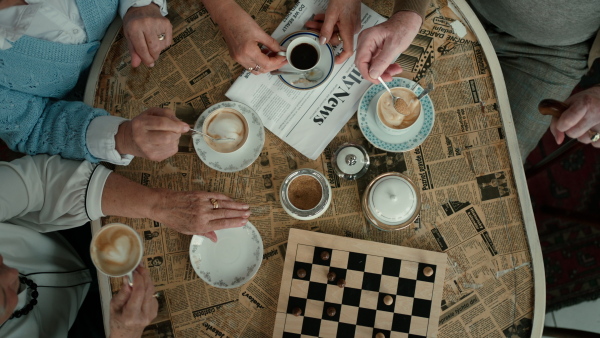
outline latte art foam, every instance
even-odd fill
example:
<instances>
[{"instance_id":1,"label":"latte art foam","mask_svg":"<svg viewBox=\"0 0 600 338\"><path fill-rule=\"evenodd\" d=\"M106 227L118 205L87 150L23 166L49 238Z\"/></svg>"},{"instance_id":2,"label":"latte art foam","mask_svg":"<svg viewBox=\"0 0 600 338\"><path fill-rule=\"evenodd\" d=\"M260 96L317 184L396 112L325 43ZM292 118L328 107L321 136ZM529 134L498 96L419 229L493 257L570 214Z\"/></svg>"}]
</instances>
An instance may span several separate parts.
<instances>
[{"instance_id":1,"label":"latte art foam","mask_svg":"<svg viewBox=\"0 0 600 338\"><path fill-rule=\"evenodd\" d=\"M400 110L396 110L396 108L391 97L387 91L383 93L378 102L377 107L378 116L385 125L391 128L400 129L406 128L412 125L416 120L420 114L421 106L418 100L413 101L409 108L408 104L414 97L416 100L416 95L408 89L404 88L390 88L391 92L396 96L404 100L405 102L399 102L398 106Z\"/></svg>"},{"instance_id":2,"label":"latte art foam","mask_svg":"<svg viewBox=\"0 0 600 338\"><path fill-rule=\"evenodd\" d=\"M206 138L210 147L219 152L227 153L232 152L240 148L247 138L247 123L241 114L236 110L229 108L221 108L216 110L209 116L205 122L205 133L208 135L217 139L230 138L234 140L218 141L214 141Z\"/></svg>"},{"instance_id":3,"label":"latte art foam","mask_svg":"<svg viewBox=\"0 0 600 338\"><path fill-rule=\"evenodd\" d=\"M138 262L141 252L141 248L138 237L123 225L121 226L112 226L99 233L91 245L91 256L94 262L99 269L106 274L116 276L123 275L134 269Z\"/></svg>"}]
</instances>

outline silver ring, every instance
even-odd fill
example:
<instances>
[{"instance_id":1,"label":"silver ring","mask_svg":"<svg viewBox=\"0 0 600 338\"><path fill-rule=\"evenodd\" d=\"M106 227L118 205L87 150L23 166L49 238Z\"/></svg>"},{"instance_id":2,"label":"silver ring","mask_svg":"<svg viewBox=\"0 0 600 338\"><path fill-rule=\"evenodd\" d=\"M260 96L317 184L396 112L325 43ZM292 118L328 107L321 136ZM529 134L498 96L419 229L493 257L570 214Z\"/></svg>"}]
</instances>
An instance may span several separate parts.
<instances>
[{"instance_id":1,"label":"silver ring","mask_svg":"<svg viewBox=\"0 0 600 338\"><path fill-rule=\"evenodd\" d=\"M158 35L158 40L163 41L165 39L166 35L167 34L163 33Z\"/></svg>"},{"instance_id":2,"label":"silver ring","mask_svg":"<svg viewBox=\"0 0 600 338\"><path fill-rule=\"evenodd\" d=\"M247 68L248 71L252 72L254 69L254 67L251 67Z\"/></svg>"},{"instance_id":3,"label":"silver ring","mask_svg":"<svg viewBox=\"0 0 600 338\"><path fill-rule=\"evenodd\" d=\"M597 141L600 140L600 133L591 130L587 133L589 133L590 137L592 143Z\"/></svg>"}]
</instances>

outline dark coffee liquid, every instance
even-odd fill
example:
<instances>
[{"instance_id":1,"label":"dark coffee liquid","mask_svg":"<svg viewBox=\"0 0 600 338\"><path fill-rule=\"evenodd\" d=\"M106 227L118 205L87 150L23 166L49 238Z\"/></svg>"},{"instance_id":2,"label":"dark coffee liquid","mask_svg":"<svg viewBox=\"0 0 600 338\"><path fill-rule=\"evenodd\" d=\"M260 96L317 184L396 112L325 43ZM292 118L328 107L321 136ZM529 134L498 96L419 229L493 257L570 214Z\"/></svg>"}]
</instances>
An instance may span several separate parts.
<instances>
[{"instance_id":1,"label":"dark coffee liquid","mask_svg":"<svg viewBox=\"0 0 600 338\"><path fill-rule=\"evenodd\" d=\"M307 43L303 43L298 45L293 49L291 53L290 60L291 65L297 68L302 70L306 70L311 68L315 66L318 60L318 53L314 46Z\"/></svg>"}]
</instances>

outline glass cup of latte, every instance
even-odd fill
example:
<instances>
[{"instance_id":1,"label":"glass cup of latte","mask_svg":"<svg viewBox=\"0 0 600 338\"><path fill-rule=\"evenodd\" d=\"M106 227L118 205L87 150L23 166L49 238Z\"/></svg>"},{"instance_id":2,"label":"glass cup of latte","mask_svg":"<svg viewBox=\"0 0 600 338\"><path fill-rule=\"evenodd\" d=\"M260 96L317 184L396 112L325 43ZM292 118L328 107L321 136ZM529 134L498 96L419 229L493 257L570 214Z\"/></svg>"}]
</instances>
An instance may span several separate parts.
<instances>
[{"instance_id":1,"label":"glass cup of latte","mask_svg":"<svg viewBox=\"0 0 600 338\"><path fill-rule=\"evenodd\" d=\"M141 262L143 254L143 243L141 238L137 232L129 226L119 223L114 223L103 226L93 237L90 246L90 254L93 262L97 269L106 275L112 277L117 277L128 276L130 285L133 283L133 272Z\"/></svg>"},{"instance_id":2,"label":"glass cup of latte","mask_svg":"<svg viewBox=\"0 0 600 338\"><path fill-rule=\"evenodd\" d=\"M201 132L215 139L204 136L205 142L214 150L221 153L231 153L241 148L245 143L248 137L248 123L243 114L232 108L225 107L217 109L208 115L203 124ZM231 139L229 140L220 140L222 139Z\"/></svg>"},{"instance_id":3,"label":"glass cup of latte","mask_svg":"<svg viewBox=\"0 0 600 338\"><path fill-rule=\"evenodd\" d=\"M407 88L401 87L389 88L395 96L401 98L402 102L397 102L395 106L391 96L384 90L377 103L376 115L377 115L376 121L379 127L383 129L386 133L394 135L401 135L411 128L422 113L422 108L421 103L414 92Z\"/></svg>"}]
</instances>

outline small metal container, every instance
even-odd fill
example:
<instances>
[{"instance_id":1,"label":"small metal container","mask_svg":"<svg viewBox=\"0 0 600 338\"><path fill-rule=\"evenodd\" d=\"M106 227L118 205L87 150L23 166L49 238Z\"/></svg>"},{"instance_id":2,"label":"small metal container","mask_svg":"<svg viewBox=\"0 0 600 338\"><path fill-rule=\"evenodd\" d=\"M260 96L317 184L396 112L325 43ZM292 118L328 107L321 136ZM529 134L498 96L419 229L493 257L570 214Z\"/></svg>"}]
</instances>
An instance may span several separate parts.
<instances>
[{"instance_id":1,"label":"small metal container","mask_svg":"<svg viewBox=\"0 0 600 338\"><path fill-rule=\"evenodd\" d=\"M331 161L334 170L339 177L349 180L355 180L363 176L367 171L370 164L370 160L366 149L360 145L352 143L343 143L336 151Z\"/></svg>"},{"instance_id":2,"label":"small metal container","mask_svg":"<svg viewBox=\"0 0 600 338\"><path fill-rule=\"evenodd\" d=\"M420 211L421 203L420 193L416 186L407 176L394 172L389 172L378 176L370 182L365 191L362 198L362 205L363 211L367 219L374 227L385 231L400 230L406 228L414 222Z\"/></svg>"},{"instance_id":3,"label":"small metal container","mask_svg":"<svg viewBox=\"0 0 600 338\"><path fill-rule=\"evenodd\" d=\"M283 208L293 218L301 220L312 220L324 214L330 205L332 197L332 192L328 181L324 175L317 170L304 168L294 171L285 178L280 189L280 200ZM307 210L298 208L290 202L289 190L291 183L296 179L305 175L313 178L321 185L321 198L315 207Z\"/></svg>"}]
</instances>

